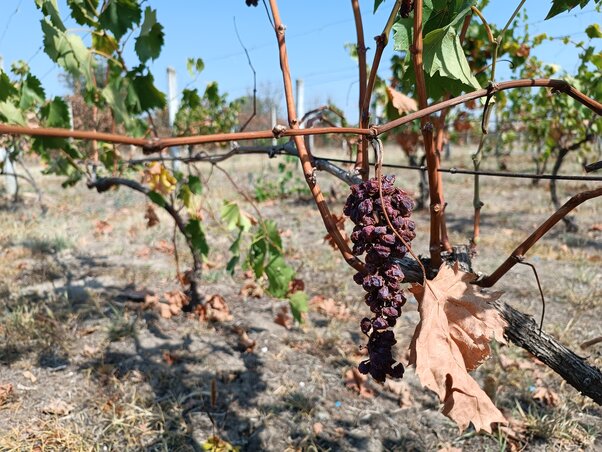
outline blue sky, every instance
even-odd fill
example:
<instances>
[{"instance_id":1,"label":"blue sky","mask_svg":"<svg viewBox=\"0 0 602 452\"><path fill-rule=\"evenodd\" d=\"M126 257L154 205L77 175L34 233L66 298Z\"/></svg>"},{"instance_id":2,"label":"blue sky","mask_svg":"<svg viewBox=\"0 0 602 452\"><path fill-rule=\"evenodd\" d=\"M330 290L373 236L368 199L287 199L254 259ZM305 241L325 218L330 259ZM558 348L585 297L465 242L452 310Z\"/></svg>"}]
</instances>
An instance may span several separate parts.
<instances>
[{"instance_id":1,"label":"blue sky","mask_svg":"<svg viewBox=\"0 0 602 452\"><path fill-rule=\"evenodd\" d=\"M147 4L158 10L158 19L165 26L166 40L161 57L152 64L159 89L166 90L166 68L171 65L177 70L179 89L189 84L203 88L206 83L217 80L221 89L234 97L245 95L252 88L252 75L245 56L234 31L233 21L235 16L239 32L250 53L253 64L256 68L259 91L268 89L274 92L281 92L281 76L275 39L263 7L248 8L242 0L148 0ZM343 45L355 42L355 29L349 0L280 0L281 18L287 27L287 39L292 77L304 79L306 88L306 109L323 104L329 99L347 112L349 121L357 121L357 69ZM40 49L42 38L39 21L42 15L36 10L34 0L0 0L3 13L0 17L0 55L4 57L4 65L7 70L11 62L20 59L28 61L34 74L42 79L49 95L58 95L66 93L58 77L60 72ZM585 38L584 27L594 22L602 22L602 15L594 11L591 5L582 10L578 9L548 21L543 21L550 4L550 0L528 0L525 6L531 33L536 34L544 32L551 36L570 35L576 40ZM367 45L371 47L368 56L370 62L374 46L373 37L382 31L392 0L386 0L376 15L372 14L373 0L360 0ZM546 42L536 50L535 54L544 61L560 65L569 72L573 71L577 63L577 51L571 46ZM491 23L502 24L509 18L517 2L505 0L492 0L483 13ZM192 81L186 70L187 57L201 57L205 63L205 69L197 81ZM385 53L380 75L388 77L388 60L393 52L391 45ZM68 11L64 0L59 0L59 6L64 16ZM68 27L79 27L74 22L67 22ZM498 79L504 79L503 68Z\"/></svg>"}]
</instances>

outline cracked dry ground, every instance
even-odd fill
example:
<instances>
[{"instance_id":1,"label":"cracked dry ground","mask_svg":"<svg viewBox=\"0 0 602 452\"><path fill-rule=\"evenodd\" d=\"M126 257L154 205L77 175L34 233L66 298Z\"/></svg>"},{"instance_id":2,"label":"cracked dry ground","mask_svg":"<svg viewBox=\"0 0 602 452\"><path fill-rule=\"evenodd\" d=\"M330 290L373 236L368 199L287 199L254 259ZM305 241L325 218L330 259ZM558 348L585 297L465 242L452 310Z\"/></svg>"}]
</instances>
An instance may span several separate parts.
<instances>
[{"instance_id":1,"label":"cracked dry ground","mask_svg":"<svg viewBox=\"0 0 602 452\"><path fill-rule=\"evenodd\" d=\"M563 383L561 379L514 346L496 346L494 356L474 375L511 421L512 434L477 435L472 430L462 433L442 415L436 397L422 388L410 368L403 380L382 386L358 379L351 371L362 357L359 347L364 341L357 322L368 311L362 301L362 290L351 281L352 271L323 243L324 229L311 202L288 199L259 203L263 216L275 220L283 233L288 259L305 283L307 293L315 299L304 326L287 329L273 321L286 303L261 294L257 297L240 295L246 281L241 270L231 278L223 269L231 236L217 220L222 198L237 199L235 192L213 174L205 199L205 221L212 248L209 267L204 271L203 293L222 295L230 310L231 320L209 323L181 315L166 319L133 300L143 288L161 294L177 288L171 246L172 224L160 214L161 224L147 230L143 216L144 199L125 190L99 195L80 187L62 190L58 179L41 178L49 211L44 217L28 191L18 207L3 203L0 213L0 451L43 450L200 450L214 434L223 441L219 450L228 450L228 444L241 450L387 450L410 451L451 450L477 451L524 447L528 450L597 450L601 449L602 409ZM544 328L599 366L602 362L601 344L579 351L579 344L602 334L601 220L602 204L599 200L580 207L575 215L581 230L573 235L557 227L528 255L538 269L548 302ZM483 235L475 269L489 273L551 210L545 185L531 187L530 182L487 179L484 183ZM445 178L452 241L464 244L470 233L471 180L457 175ZM505 300L517 308L539 316L538 290L529 269L517 268L499 283ZM398 359L406 362L405 352L418 318L415 302L410 301L396 329ZM258 160L251 169L239 162L226 165L244 181L251 171L270 177L273 163ZM347 190L324 174L319 178L334 199L333 210L340 212ZM415 251L425 254L428 218L423 211L414 215L419 228ZM398 185L409 190L416 186L416 175L398 175ZM588 184L562 184L564 196L587 188ZM468 153L448 165L467 165Z\"/></svg>"}]
</instances>

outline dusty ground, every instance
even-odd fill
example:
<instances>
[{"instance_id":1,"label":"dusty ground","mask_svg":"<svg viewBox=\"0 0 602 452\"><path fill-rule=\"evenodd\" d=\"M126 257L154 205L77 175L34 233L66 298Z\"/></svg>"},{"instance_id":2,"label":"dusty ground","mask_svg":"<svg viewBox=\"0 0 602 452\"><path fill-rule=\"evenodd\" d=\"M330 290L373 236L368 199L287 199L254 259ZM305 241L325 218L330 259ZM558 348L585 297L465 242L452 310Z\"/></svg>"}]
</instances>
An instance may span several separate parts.
<instances>
[{"instance_id":1,"label":"dusty ground","mask_svg":"<svg viewBox=\"0 0 602 452\"><path fill-rule=\"evenodd\" d=\"M383 387L364 381L358 386L348 375L361 357L358 321L366 313L361 290L351 279L353 272L323 242L324 230L311 202L288 199L259 203L263 216L276 220L283 234L289 260L305 283L307 293L339 302L339 316L311 309L305 325L288 330L273 321L285 302L266 297L246 298L239 293L245 279L241 270L232 278L222 269L228 258L229 233L218 221L221 198L236 199L240 197L217 172L211 176L204 207L211 246L210 267L204 271L204 293L223 295L233 315L232 321L207 323L183 316L166 319L126 298L135 290L148 289L160 294L177 287L170 243L173 230L167 218L151 230L145 227L143 198L125 190L98 195L83 186L62 190L58 178L40 178L49 212L43 216L32 193L26 191L23 202L15 207L4 201L0 213L0 451L62 450L199 450L214 435L239 450L369 450L428 451L454 447L467 451L500 450L517 445L530 450L602 450L602 409L563 383L561 379L514 346L496 346L495 355L475 375L511 421L516 438L497 431L494 435L462 433L438 411L440 406L434 395L421 388L410 368L403 380ZM559 225L527 256L538 269L547 300L546 329L577 351L581 342L602 335L602 231L602 201L594 201L580 207L575 215L581 231L567 234ZM483 228L476 271L491 272L530 231L552 212L545 183L533 188L529 181L492 178L483 181ZM465 243L471 234L471 180L468 176L448 175L444 176L451 236L455 243ZM519 265L499 283L508 303L537 317L541 311L537 287L530 269ZM250 187L252 171L272 179L275 164L259 156L226 165L244 186ZM409 302L397 330L397 353L401 361L418 318L415 303ZM319 179L334 199L333 210L340 211L348 189L325 174ZM421 232L415 243L416 252L425 253L428 218L423 211L415 214ZM602 343L578 352L602 366ZM417 174L397 172L399 185L412 191L416 186ZM596 185L561 183L562 197ZM468 152L458 152L447 166L469 166ZM250 351L240 340L241 330L257 343Z\"/></svg>"}]
</instances>

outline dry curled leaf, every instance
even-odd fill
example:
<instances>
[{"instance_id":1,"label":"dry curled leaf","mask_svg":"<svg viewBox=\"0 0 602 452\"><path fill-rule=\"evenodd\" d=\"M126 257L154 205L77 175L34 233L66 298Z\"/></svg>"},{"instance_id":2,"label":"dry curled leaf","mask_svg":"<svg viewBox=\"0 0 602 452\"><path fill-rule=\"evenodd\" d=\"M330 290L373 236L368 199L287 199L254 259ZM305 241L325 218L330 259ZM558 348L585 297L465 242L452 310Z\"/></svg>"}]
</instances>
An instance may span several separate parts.
<instances>
[{"instance_id":1,"label":"dry curled leaf","mask_svg":"<svg viewBox=\"0 0 602 452\"><path fill-rule=\"evenodd\" d=\"M279 310L274 320L275 323L284 327L287 329L291 329L293 324L293 320L291 316L289 315L288 308L287 306L282 306Z\"/></svg>"},{"instance_id":2,"label":"dry curled leaf","mask_svg":"<svg viewBox=\"0 0 602 452\"><path fill-rule=\"evenodd\" d=\"M160 223L159 217L157 215L155 210L151 204L147 204L145 215L144 217L147 221L147 228L150 228L155 226Z\"/></svg>"},{"instance_id":3,"label":"dry curled leaf","mask_svg":"<svg viewBox=\"0 0 602 452\"><path fill-rule=\"evenodd\" d=\"M204 305L200 314L201 321L202 320L220 322L224 322L232 320L232 316L224 298L220 294L215 294L210 297Z\"/></svg>"},{"instance_id":4,"label":"dry curled leaf","mask_svg":"<svg viewBox=\"0 0 602 452\"><path fill-rule=\"evenodd\" d=\"M407 382L403 380L396 380L388 379L384 384L384 388L395 395L399 396L399 406L402 408L407 408L411 407L414 403L411 390Z\"/></svg>"},{"instance_id":5,"label":"dry curled leaf","mask_svg":"<svg viewBox=\"0 0 602 452\"><path fill-rule=\"evenodd\" d=\"M62 400L57 399L42 408L42 413L46 414L50 414L59 416L63 416L69 414L74 410L74 406Z\"/></svg>"},{"instance_id":6,"label":"dry curled leaf","mask_svg":"<svg viewBox=\"0 0 602 452\"><path fill-rule=\"evenodd\" d=\"M490 342L493 338L504 343L503 333L505 324L499 313L488 303L500 297L501 293L480 293L472 283L477 276L459 270L457 264L453 269L444 264L439 270L437 277L424 286L415 285L410 289L418 301L421 319L414 334L410 347L410 364L415 365L417 374L423 386L433 390L444 404L442 413L454 420L462 431L472 422L476 430L484 430L491 433L491 423L507 423L506 419L476 382L468 373L490 356Z\"/></svg>"},{"instance_id":7,"label":"dry curled leaf","mask_svg":"<svg viewBox=\"0 0 602 452\"><path fill-rule=\"evenodd\" d=\"M538 379L538 385L535 389L532 394L532 398L539 401L545 405L553 407L558 406L560 399L557 393L552 390L548 387L544 386L542 381Z\"/></svg>"},{"instance_id":8,"label":"dry curled leaf","mask_svg":"<svg viewBox=\"0 0 602 452\"><path fill-rule=\"evenodd\" d=\"M12 384L8 383L6 384L1 384L0 387L0 406L1 406L6 403L7 400L11 397L14 392L14 389Z\"/></svg>"},{"instance_id":9,"label":"dry curled leaf","mask_svg":"<svg viewBox=\"0 0 602 452\"><path fill-rule=\"evenodd\" d=\"M387 86L386 88L387 96L389 100L392 104L398 111L400 115L410 112L416 111L418 108L417 102L413 99L397 91L391 87Z\"/></svg>"},{"instance_id":10,"label":"dry curled leaf","mask_svg":"<svg viewBox=\"0 0 602 452\"><path fill-rule=\"evenodd\" d=\"M239 336L238 343L239 347L248 353L252 353L256 345L256 341L250 338L244 328L237 326L232 330Z\"/></svg>"},{"instance_id":11,"label":"dry curled leaf","mask_svg":"<svg viewBox=\"0 0 602 452\"><path fill-rule=\"evenodd\" d=\"M240 291L241 295L246 298L250 297L255 298L260 298L264 295L264 291L262 287L253 279L246 279L244 284Z\"/></svg>"},{"instance_id":12,"label":"dry curled leaf","mask_svg":"<svg viewBox=\"0 0 602 452\"><path fill-rule=\"evenodd\" d=\"M322 296L318 295L313 297L310 301L310 307L327 316L339 319L347 319L350 315L348 307L344 304L340 302L338 302L331 298L326 298Z\"/></svg>"},{"instance_id":13,"label":"dry curled leaf","mask_svg":"<svg viewBox=\"0 0 602 452\"><path fill-rule=\"evenodd\" d=\"M357 367L353 367L345 372L345 386L350 389L357 392L361 396L366 398L370 398L374 397L374 392L370 389L366 387L367 376L360 373Z\"/></svg>"},{"instance_id":14,"label":"dry curled leaf","mask_svg":"<svg viewBox=\"0 0 602 452\"><path fill-rule=\"evenodd\" d=\"M98 236L102 235L106 235L112 232L113 228L112 225L105 220L99 220L95 222L95 235Z\"/></svg>"}]
</instances>

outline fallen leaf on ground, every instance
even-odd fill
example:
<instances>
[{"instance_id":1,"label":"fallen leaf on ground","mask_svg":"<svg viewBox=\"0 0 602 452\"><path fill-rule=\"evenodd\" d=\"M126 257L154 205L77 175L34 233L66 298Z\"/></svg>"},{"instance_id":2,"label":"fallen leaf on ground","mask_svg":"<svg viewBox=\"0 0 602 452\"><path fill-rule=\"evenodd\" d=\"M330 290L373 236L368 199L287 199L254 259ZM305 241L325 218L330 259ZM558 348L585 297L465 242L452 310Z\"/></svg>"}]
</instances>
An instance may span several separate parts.
<instances>
[{"instance_id":1,"label":"fallen leaf on ground","mask_svg":"<svg viewBox=\"0 0 602 452\"><path fill-rule=\"evenodd\" d=\"M148 247L146 246L141 248L135 253L136 257L141 258L148 258L151 254L151 249Z\"/></svg>"},{"instance_id":2,"label":"fallen leaf on ground","mask_svg":"<svg viewBox=\"0 0 602 452\"><path fill-rule=\"evenodd\" d=\"M239 337L238 343L240 347L248 353L252 353L256 345L256 341L250 338L244 328L240 327L234 327L234 331Z\"/></svg>"},{"instance_id":3,"label":"fallen leaf on ground","mask_svg":"<svg viewBox=\"0 0 602 452\"><path fill-rule=\"evenodd\" d=\"M68 414L74 410L74 406L62 400L57 399L42 408L42 413L46 414L50 414L59 416L63 416Z\"/></svg>"},{"instance_id":4,"label":"fallen leaf on ground","mask_svg":"<svg viewBox=\"0 0 602 452\"><path fill-rule=\"evenodd\" d=\"M145 215L144 217L147 221L147 228L150 228L155 226L160 223L159 217L157 215L155 210L151 204L147 204Z\"/></svg>"},{"instance_id":5,"label":"fallen leaf on ground","mask_svg":"<svg viewBox=\"0 0 602 452\"><path fill-rule=\"evenodd\" d=\"M356 392L361 396L366 398L370 398L374 397L374 393L371 389L367 388L365 384L367 380L367 376L360 373L356 367L353 367L345 372L345 386L350 389Z\"/></svg>"},{"instance_id":6,"label":"fallen leaf on ground","mask_svg":"<svg viewBox=\"0 0 602 452\"><path fill-rule=\"evenodd\" d=\"M284 306L279 309L279 310L274 320L275 323L284 327L287 329L291 329L293 324L293 320L288 311L288 307Z\"/></svg>"},{"instance_id":7,"label":"fallen leaf on ground","mask_svg":"<svg viewBox=\"0 0 602 452\"><path fill-rule=\"evenodd\" d=\"M224 322L232 320L232 316L224 298L220 294L215 294L210 297L205 303L201 310L200 315L201 320L220 322Z\"/></svg>"},{"instance_id":8,"label":"fallen leaf on ground","mask_svg":"<svg viewBox=\"0 0 602 452\"><path fill-rule=\"evenodd\" d=\"M112 232L113 228L111 224L110 224L105 220L99 220L95 222L95 235L106 235Z\"/></svg>"},{"instance_id":9,"label":"fallen leaf on ground","mask_svg":"<svg viewBox=\"0 0 602 452\"><path fill-rule=\"evenodd\" d=\"M12 384L8 383L6 384L1 384L0 387L0 406L2 406L11 396L14 392L14 389Z\"/></svg>"},{"instance_id":10,"label":"fallen leaf on ground","mask_svg":"<svg viewBox=\"0 0 602 452\"><path fill-rule=\"evenodd\" d=\"M165 240L160 240L155 247L156 250L162 253L164 253L170 255L174 255L175 250L173 244Z\"/></svg>"},{"instance_id":11,"label":"fallen leaf on ground","mask_svg":"<svg viewBox=\"0 0 602 452\"><path fill-rule=\"evenodd\" d=\"M465 430L471 421L477 431L484 430L491 433L491 423L507 423L506 419L476 382L467 372L478 367L491 353L489 342L494 338L500 342L505 342L503 335L505 324L499 313L488 303L500 297L501 293L482 294L470 283L476 279L476 275L463 272L458 269L457 265L452 268L443 264L434 280L428 282L425 286L415 285L410 289L419 303L420 321L413 336L410 347L410 364L415 365L417 375L424 386L436 392L443 404L443 414L449 417L456 422L461 431Z\"/></svg>"},{"instance_id":12,"label":"fallen leaf on ground","mask_svg":"<svg viewBox=\"0 0 602 452\"><path fill-rule=\"evenodd\" d=\"M388 379L384 385L385 389L394 394L399 396L399 406L402 408L407 408L411 407L414 403L411 390L407 382L403 380L396 380Z\"/></svg>"},{"instance_id":13,"label":"fallen leaf on ground","mask_svg":"<svg viewBox=\"0 0 602 452\"><path fill-rule=\"evenodd\" d=\"M240 291L240 294L245 297L261 298L264 294L263 288L253 279L246 279L244 284Z\"/></svg>"},{"instance_id":14,"label":"fallen leaf on ground","mask_svg":"<svg viewBox=\"0 0 602 452\"><path fill-rule=\"evenodd\" d=\"M100 349L97 347L92 346L85 344L82 351L83 356L90 357L92 357L98 353Z\"/></svg>"},{"instance_id":15,"label":"fallen leaf on ground","mask_svg":"<svg viewBox=\"0 0 602 452\"><path fill-rule=\"evenodd\" d=\"M176 354L169 351L164 351L162 355L163 360L170 366L177 362L179 358Z\"/></svg>"},{"instance_id":16,"label":"fallen leaf on ground","mask_svg":"<svg viewBox=\"0 0 602 452\"><path fill-rule=\"evenodd\" d=\"M22 375L33 383L36 383L37 379L33 373L29 371L24 371Z\"/></svg>"},{"instance_id":17,"label":"fallen leaf on ground","mask_svg":"<svg viewBox=\"0 0 602 452\"><path fill-rule=\"evenodd\" d=\"M349 309L344 303L338 302L331 298L326 298L322 296L318 295L313 297L310 301L310 306L319 312L329 317L333 317L339 319L346 319L350 317Z\"/></svg>"},{"instance_id":18,"label":"fallen leaf on ground","mask_svg":"<svg viewBox=\"0 0 602 452\"><path fill-rule=\"evenodd\" d=\"M547 387L543 386L539 386L535 388L532 394L532 398L541 402L545 405L553 407L558 406L560 399L557 393Z\"/></svg>"},{"instance_id":19,"label":"fallen leaf on ground","mask_svg":"<svg viewBox=\"0 0 602 452\"><path fill-rule=\"evenodd\" d=\"M319 422L317 422L312 425L312 428L314 435L319 435L323 430L323 425Z\"/></svg>"},{"instance_id":20,"label":"fallen leaf on ground","mask_svg":"<svg viewBox=\"0 0 602 452\"><path fill-rule=\"evenodd\" d=\"M598 224L594 224L590 229L590 231L602 231L602 223L596 223Z\"/></svg>"},{"instance_id":21,"label":"fallen leaf on ground","mask_svg":"<svg viewBox=\"0 0 602 452\"><path fill-rule=\"evenodd\" d=\"M226 441L222 439L217 436L212 436L206 441L202 444L203 450L214 452L238 452L239 448L232 445Z\"/></svg>"}]
</instances>

